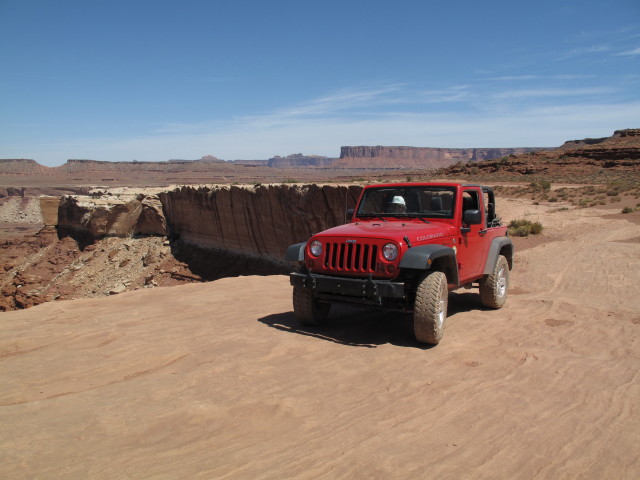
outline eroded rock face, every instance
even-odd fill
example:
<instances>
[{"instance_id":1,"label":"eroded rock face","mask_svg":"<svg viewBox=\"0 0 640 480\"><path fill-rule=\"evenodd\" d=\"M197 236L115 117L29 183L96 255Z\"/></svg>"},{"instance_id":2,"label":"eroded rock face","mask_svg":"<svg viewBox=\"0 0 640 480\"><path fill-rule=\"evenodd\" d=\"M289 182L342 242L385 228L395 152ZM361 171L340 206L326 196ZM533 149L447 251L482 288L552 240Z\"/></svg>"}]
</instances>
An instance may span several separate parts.
<instances>
[{"instance_id":1,"label":"eroded rock face","mask_svg":"<svg viewBox=\"0 0 640 480\"><path fill-rule=\"evenodd\" d=\"M544 150L539 148L438 148L395 146L342 146L340 159L333 163L331 167L342 168L356 167L379 168L436 168L445 167L457 163L474 162L499 158L509 155L520 154L533 151Z\"/></svg>"},{"instance_id":2,"label":"eroded rock face","mask_svg":"<svg viewBox=\"0 0 640 480\"><path fill-rule=\"evenodd\" d=\"M45 227L49 227L58 225L58 212L60 201L60 197L52 196L40 196L39 199L41 213L43 221Z\"/></svg>"},{"instance_id":3,"label":"eroded rock face","mask_svg":"<svg viewBox=\"0 0 640 480\"><path fill-rule=\"evenodd\" d=\"M111 236L122 237L129 237L137 234L166 235L167 231L161 204L157 198L149 197L126 199L110 199L75 196L65 196L60 200L57 223L59 230L63 233L75 232L83 236L87 243L99 238Z\"/></svg>"},{"instance_id":4,"label":"eroded rock face","mask_svg":"<svg viewBox=\"0 0 640 480\"><path fill-rule=\"evenodd\" d=\"M287 246L307 240L313 233L345 223L346 208L353 208L362 188L358 186L282 186L261 186L256 188L224 187L213 188L205 187L198 188L184 187L160 194L170 232L179 237L180 241L204 248L220 249L282 260Z\"/></svg>"}]
</instances>

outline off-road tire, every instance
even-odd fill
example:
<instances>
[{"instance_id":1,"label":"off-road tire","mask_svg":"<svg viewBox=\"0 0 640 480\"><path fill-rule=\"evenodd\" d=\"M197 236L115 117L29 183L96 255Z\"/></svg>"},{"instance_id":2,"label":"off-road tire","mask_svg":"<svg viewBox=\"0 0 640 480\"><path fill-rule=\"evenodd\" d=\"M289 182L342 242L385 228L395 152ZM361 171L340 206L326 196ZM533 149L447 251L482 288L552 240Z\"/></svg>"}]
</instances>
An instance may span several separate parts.
<instances>
[{"instance_id":1,"label":"off-road tire","mask_svg":"<svg viewBox=\"0 0 640 480\"><path fill-rule=\"evenodd\" d=\"M444 324L447 316L448 298L447 278L444 273L437 271L429 273L421 279L417 289L413 315L414 319L414 331L416 339L420 342L435 345L439 343L444 333Z\"/></svg>"},{"instance_id":2,"label":"off-road tire","mask_svg":"<svg viewBox=\"0 0 640 480\"><path fill-rule=\"evenodd\" d=\"M302 287L294 286L293 291L293 305L295 318L304 325L320 325L325 323L330 311L331 304L326 302L322 302L313 299L310 291Z\"/></svg>"},{"instance_id":3,"label":"off-road tire","mask_svg":"<svg viewBox=\"0 0 640 480\"><path fill-rule=\"evenodd\" d=\"M480 280L479 287L480 297L482 305L489 308L498 309L502 307L507 299L509 284L509 267L507 259L503 255L499 255L493 272L489 275L487 275Z\"/></svg>"}]
</instances>

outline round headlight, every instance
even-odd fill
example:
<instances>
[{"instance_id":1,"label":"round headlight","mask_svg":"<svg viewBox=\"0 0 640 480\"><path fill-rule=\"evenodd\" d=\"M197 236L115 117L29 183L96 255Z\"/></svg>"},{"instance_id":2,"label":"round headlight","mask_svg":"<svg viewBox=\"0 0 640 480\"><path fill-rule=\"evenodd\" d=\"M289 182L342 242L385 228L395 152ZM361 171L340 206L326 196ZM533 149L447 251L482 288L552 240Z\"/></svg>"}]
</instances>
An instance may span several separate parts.
<instances>
[{"instance_id":1,"label":"round headlight","mask_svg":"<svg viewBox=\"0 0 640 480\"><path fill-rule=\"evenodd\" d=\"M321 255L322 251L322 244L319 240L315 240L311 242L310 247L310 251L313 256L317 257Z\"/></svg>"},{"instance_id":2,"label":"round headlight","mask_svg":"<svg viewBox=\"0 0 640 480\"><path fill-rule=\"evenodd\" d=\"M389 261L392 261L396 259L398 255L398 250L396 245L391 243L389 243L384 245L382 250L384 258Z\"/></svg>"}]
</instances>

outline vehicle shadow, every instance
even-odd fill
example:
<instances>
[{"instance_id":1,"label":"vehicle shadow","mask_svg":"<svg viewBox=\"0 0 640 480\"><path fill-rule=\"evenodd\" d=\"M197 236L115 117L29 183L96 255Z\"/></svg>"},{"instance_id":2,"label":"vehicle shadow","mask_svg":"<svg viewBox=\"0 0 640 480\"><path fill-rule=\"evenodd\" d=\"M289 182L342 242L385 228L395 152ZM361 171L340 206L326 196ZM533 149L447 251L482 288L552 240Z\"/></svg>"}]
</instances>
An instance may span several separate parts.
<instances>
[{"instance_id":1,"label":"vehicle shadow","mask_svg":"<svg viewBox=\"0 0 640 480\"><path fill-rule=\"evenodd\" d=\"M258 321L272 328L289 333L307 336L344 345L367 348L375 348L380 345L389 344L397 346L427 350L434 347L417 342L414 336L412 315L406 313L377 311L341 305L333 305L331 313L325 324L318 326L310 326L302 324L296 320L292 311L269 315L258 319ZM477 298L477 294L469 293L450 294L448 314L448 322L458 313L482 309Z\"/></svg>"}]
</instances>

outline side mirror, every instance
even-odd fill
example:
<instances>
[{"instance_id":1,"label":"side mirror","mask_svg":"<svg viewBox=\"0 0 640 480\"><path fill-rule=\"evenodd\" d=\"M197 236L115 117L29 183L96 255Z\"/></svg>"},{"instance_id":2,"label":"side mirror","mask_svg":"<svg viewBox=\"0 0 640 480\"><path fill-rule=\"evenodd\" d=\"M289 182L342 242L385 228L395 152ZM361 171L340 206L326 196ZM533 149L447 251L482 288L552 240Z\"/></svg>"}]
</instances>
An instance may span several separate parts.
<instances>
[{"instance_id":1,"label":"side mirror","mask_svg":"<svg viewBox=\"0 0 640 480\"><path fill-rule=\"evenodd\" d=\"M355 209L351 208L352 209L347 209L345 219L346 223L349 223L353 217L353 216Z\"/></svg>"},{"instance_id":2,"label":"side mirror","mask_svg":"<svg viewBox=\"0 0 640 480\"><path fill-rule=\"evenodd\" d=\"M464 210L463 220L466 225L476 225L482 223L482 216L480 210Z\"/></svg>"}]
</instances>

